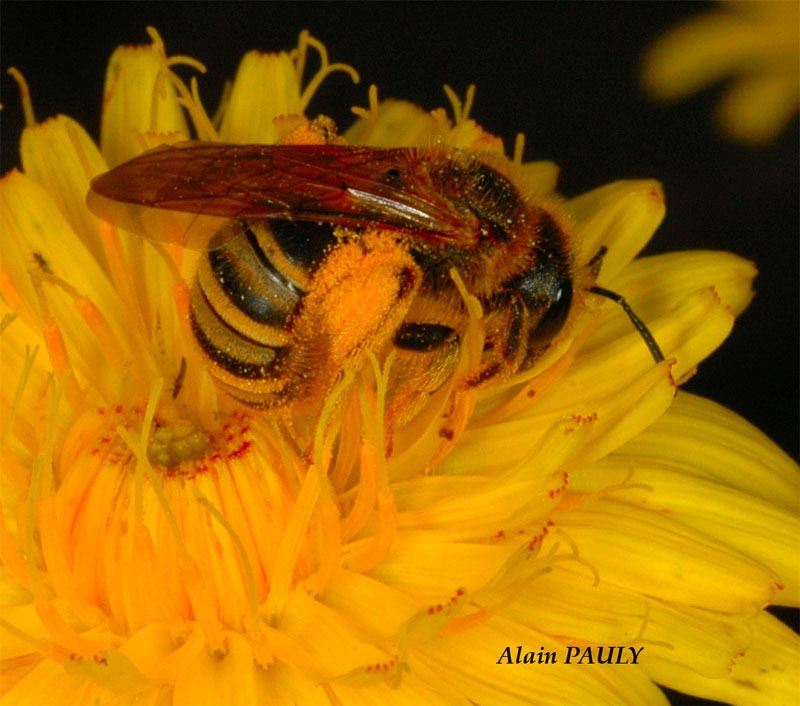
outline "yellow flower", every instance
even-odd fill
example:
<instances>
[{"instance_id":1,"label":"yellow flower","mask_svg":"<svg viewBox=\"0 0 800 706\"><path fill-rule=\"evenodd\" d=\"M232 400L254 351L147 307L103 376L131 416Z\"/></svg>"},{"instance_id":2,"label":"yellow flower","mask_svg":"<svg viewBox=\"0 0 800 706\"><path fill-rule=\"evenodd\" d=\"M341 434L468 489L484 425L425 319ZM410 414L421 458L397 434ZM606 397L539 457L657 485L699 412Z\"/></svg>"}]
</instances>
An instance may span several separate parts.
<instances>
[{"instance_id":1,"label":"yellow flower","mask_svg":"<svg viewBox=\"0 0 800 706\"><path fill-rule=\"evenodd\" d=\"M726 91L719 106L717 117L723 131L736 139L757 145L772 141L788 123L800 107L800 6L796 0L725 1L722 8L706 13L688 21L658 40L649 50L643 66L643 82L654 98L665 100L678 100L728 75L739 77Z\"/></svg>"},{"instance_id":2,"label":"yellow flower","mask_svg":"<svg viewBox=\"0 0 800 706\"><path fill-rule=\"evenodd\" d=\"M699 251L634 259L665 215L662 191L655 181L619 181L562 203L574 226L577 263L608 247L599 282L625 294L669 356L657 365L620 309L590 298L562 337L526 375L480 391L460 384L474 365L482 334L480 306L464 291L472 316L456 373L408 424L392 430L387 450L386 391L397 368L371 354L337 385L314 420L240 408L217 390L195 353L185 315L196 255L170 244L148 242L93 217L83 204L91 178L149 146L189 138L187 120L201 139L270 142L310 129L300 116L326 73L351 68L329 63L324 48L305 32L293 53L246 55L218 117L205 115L195 83L188 88L172 71L184 58L168 58L156 33L151 47L120 47L109 64L99 149L79 124L63 116L35 124L32 109L21 141L22 167L0 180L2 334L2 615L3 704L173 703L178 704L666 704L657 684L732 703L790 703L797 688L797 637L763 610L769 604L797 605L797 467L748 423L713 403L675 390L722 341L750 297L754 266L732 255ZM500 154L503 145L469 118L469 106L452 96L455 119L399 101L378 101L375 89L346 139L368 145L446 144ZM532 198L555 199L556 168L545 162L515 167ZM322 67L306 85L302 82L311 48L317 49Z\"/></svg>"}]
</instances>

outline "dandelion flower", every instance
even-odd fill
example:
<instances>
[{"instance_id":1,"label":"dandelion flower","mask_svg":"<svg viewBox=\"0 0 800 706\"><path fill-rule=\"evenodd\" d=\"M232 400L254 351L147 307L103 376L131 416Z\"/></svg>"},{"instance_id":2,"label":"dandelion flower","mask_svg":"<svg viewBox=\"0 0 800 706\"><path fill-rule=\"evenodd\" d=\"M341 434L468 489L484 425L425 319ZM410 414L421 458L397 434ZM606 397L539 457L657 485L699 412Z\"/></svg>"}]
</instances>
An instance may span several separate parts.
<instances>
[{"instance_id":1,"label":"dandelion flower","mask_svg":"<svg viewBox=\"0 0 800 706\"><path fill-rule=\"evenodd\" d=\"M800 103L800 4L794 1L765 1L725 2L720 8L691 19L655 42L644 59L643 82L653 97L663 100L678 100L728 76L734 77L732 85L725 92L719 105L717 118L723 131L735 139L756 145L769 142L778 135L796 113Z\"/></svg>"},{"instance_id":2,"label":"dandelion flower","mask_svg":"<svg viewBox=\"0 0 800 706\"><path fill-rule=\"evenodd\" d=\"M480 351L481 311L468 292L462 293L473 314L457 371L405 425L387 429L387 389L398 370L375 351L333 389L313 420L246 409L219 392L194 351L185 313L197 255L172 244L150 242L93 217L83 203L91 178L148 147L189 138L243 142L314 139L313 125L302 117L317 86L332 70L355 71L329 61L323 46L305 32L293 53L245 55L224 105L213 119L203 110L195 81L187 86L173 71L186 57L169 57L154 31L152 46L119 48L108 67L99 148L80 125L64 115L38 123L26 98L28 122L21 140L22 167L0 180L3 253L0 288L2 296L2 617L3 703L336 704L666 704L658 684L733 703L789 703L797 691L797 638L763 609L772 603L796 605L797 468L767 438L728 410L675 389L722 342L751 296L752 264L726 253L690 252L634 259L665 215L662 191L655 181L619 181L561 203L574 222L578 263L607 247L599 282L623 293L650 327L669 359L656 365L622 312L609 302L589 300L559 340L526 375L486 389L461 385ZM378 101L375 89L345 139L370 146L442 144L500 154L503 145L469 118L470 103L451 95L455 117L392 100ZM556 167L546 163L522 163L519 142L515 168L533 198L555 198ZM320 70L304 83L312 48L319 55Z\"/></svg>"}]
</instances>

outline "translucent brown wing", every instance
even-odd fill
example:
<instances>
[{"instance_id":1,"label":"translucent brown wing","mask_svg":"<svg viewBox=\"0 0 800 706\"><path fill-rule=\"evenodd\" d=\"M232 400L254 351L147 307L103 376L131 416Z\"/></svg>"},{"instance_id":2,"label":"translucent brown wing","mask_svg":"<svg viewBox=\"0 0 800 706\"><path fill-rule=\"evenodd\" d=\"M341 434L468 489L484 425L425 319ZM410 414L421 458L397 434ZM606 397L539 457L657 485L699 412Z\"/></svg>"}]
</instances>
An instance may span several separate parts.
<instances>
[{"instance_id":1,"label":"translucent brown wing","mask_svg":"<svg viewBox=\"0 0 800 706\"><path fill-rule=\"evenodd\" d=\"M129 229L147 225L139 209L153 209L224 218L282 218L325 222L358 228L378 223L384 228L406 231L427 239L469 246L475 239L474 217L467 210L441 193L431 177L431 165L448 164L451 153L444 149L378 149L363 147L323 145L240 145L193 142L151 150L94 179L87 203L96 214ZM149 237L176 241L176 236L149 232Z\"/></svg>"}]
</instances>

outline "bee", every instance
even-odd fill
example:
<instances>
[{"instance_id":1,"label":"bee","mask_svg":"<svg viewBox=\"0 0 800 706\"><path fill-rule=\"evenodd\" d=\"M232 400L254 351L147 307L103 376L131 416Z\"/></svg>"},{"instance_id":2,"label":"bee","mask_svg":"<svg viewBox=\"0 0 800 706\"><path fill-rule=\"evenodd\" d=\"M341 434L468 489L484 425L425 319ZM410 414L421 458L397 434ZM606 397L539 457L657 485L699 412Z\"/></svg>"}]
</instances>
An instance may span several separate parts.
<instances>
[{"instance_id":1,"label":"bee","mask_svg":"<svg viewBox=\"0 0 800 706\"><path fill-rule=\"evenodd\" d=\"M479 368L466 383L475 387L528 370L564 328L576 301L576 270L567 221L556 209L539 204L521 189L510 161L445 147L383 149L333 144L295 145L243 145L191 142L151 150L94 179L87 203L96 214L131 230L148 229L141 209L213 217L215 232L205 239L191 295L190 326L209 371L224 391L248 406L267 409L298 407L322 398L344 371L360 365L367 351L395 349L397 374L390 385L390 397L414 408L453 374L470 315L451 274L453 268L484 309L485 340ZM621 300L658 360L661 351L618 294L590 286L590 291ZM149 230L148 237L167 240L172 236ZM594 259L594 279L603 252Z\"/></svg>"}]
</instances>

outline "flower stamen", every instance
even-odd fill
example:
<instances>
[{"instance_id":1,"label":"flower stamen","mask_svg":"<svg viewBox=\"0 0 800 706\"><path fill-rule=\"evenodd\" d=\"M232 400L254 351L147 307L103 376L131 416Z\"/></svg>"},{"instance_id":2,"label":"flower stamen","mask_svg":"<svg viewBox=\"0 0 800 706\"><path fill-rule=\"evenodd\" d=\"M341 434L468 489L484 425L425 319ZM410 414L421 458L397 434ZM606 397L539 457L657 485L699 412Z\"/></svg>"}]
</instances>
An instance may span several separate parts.
<instances>
[{"instance_id":1,"label":"flower stamen","mask_svg":"<svg viewBox=\"0 0 800 706\"><path fill-rule=\"evenodd\" d=\"M520 132L516 134L515 139L512 161L517 165L522 165L522 160L526 141L526 137L524 133Z\"/></svg>"},{"instance_id":2,"label":"flower stamen","mask_svg":"<svg viewBox=\"0 0 800 706\"><path fill-rule=\"evenodd\" d=\"M5 448L10 433L14 425L21 400L28 383L35 359L38 353L39 349L38 345L32 348L28 345L25 346L25 354L11 406L0 437L0 447ZM6 316L3 322L5 324L8 319L9 324L13 316Z\"/></svg>"},{"instance_id":3,"label":"flower stamen","mask_svg":"<svg viewBox=\"0 0 800 706\"><path fill-rule=\"evenodd\" d=\"M143 312L142 303L133 285L126 262L126 258L122 251L119 235L117 228L104 220L100 225L100 239L113 285L132 317L130 330L135 331L141 342L148 342L147 328L143 319ZM149 345L140 345L141 350L149 350Z\"/></svg>"},{"instance_id":4,"label":"flower stamen","mask_svg":"<svg viewBox=\"0 0 800 706\"><path fill-rule=\"evenodd\" d=\"M338 508L331 502L322 501L320 508L317 532L318 554L318 569L300 584L312 597L321 594L334 577L341 562L342 534L342 524Z\"/></svg>"},{"instance_id":5,"label":"flower stamen","mask_svg":"<svg viewBox=\"0 0 800 706\"><path fill-rule=\"evenodd\" d=\"M368 91L368 107L364 108L359 106L355 106L351 107L351 112L357 116L365 120L373 121L377 119L379 110L378 89L375 84L370 84Z\"/></svg>"},{"instance_id":6,"label":"flower stamen","mask_svg":"<svg viewBox=\"0 0 800 706\"><path fill-rule=\"evenodd\" d=\"M22 73L15 67L10 67L6 72L17 82L20 94L20 99L25 119L25 123L27 127L34 127L37 123L33 108L31 96L28 84Z\"/></svg>"},{"instance_id":7,"label":"flower stamen","mask_svg":"<svg viewBox=\"0 0 800 706\"><path fill-rule=\"evenodd\" d=\"M78 407L82 396L82 392L76 380L75 373L68 354L62 332L57 322L53 319L46 319L42 325L42 335L51 363L56 378L64 384L67 398L74 407Z\"/></svg>"},{"instance_id":8,"label":"flower stamen","mask_svg":"<svg viewBox=\"0 0 800 706\"><path fill-rule=\"evenodd\" d=\"M275 568L270 587L270 591L264 607L269 625L274 626L278 624L278 620L288 598L294 573L303 548L303 540L305 536L320 494L319 487L319 473L313 464L308 470L302 484L276 553Z\"/></svg>"},{"instance_id":9,"label":"flower stamen","mask_svg":"<svg viewBox=\"0 0 800 706\"><path fill-rule=\"evenodd\" d=\"M348 74L354 83L359 83L360 77L355 68L345 63L338 63L330 64L326 47L305 29L300 34L296 51L295 62L298 84L302 84L302 77L305 70L306 61L309 47L316 49L320 60L320 67L303 90L299 100L299 113L305 113L307 107L316 92L327 77L334 72L340 71Z\"/></svg>"},{"instance_id":10,"label":"flower stamen","mask_svg":"<svg viewBox=\"0 0 800 706\"><path fill-rule=\"evenodd\" d=\"M192 77L190 83L191 89L187 87L184 81L172 70L172 66L181 65L188 66L204 74L207 68L196 59L185 55L167 56L164 42L155 28L148 26L147 31L152 40L152 46L157 57L162 64L162 72L159 76L159 81L168 80L178 92L177 102L187 110L194 125L198 139L213 141L220 139L200 100L196 78ZM163 95L164 88L162 82L153 93L151 111L151 125L157 125L156 121L159 95Z\"/></svg>"},{"instance_id":11,"label":"flower stamen","mask_svg":"<svg viewBox=\"0 0 800 706\"><path fill-rule=\"evenodd\" d=\"M397 511L393 493L387 489L378 494L376 519L377 525L375 533L361 546L347 557L347 566L350 570L360 572L367 571L387 556L396 536L397 522Z\"/></svg>"},{"instance_id":12,"label":"flower stamen","mask_svg":"<svg viewBox=\"0 0 800 706\"><path fill-rule=\"evenodd\" d=\"M36 319L33 313L20 294L10 273L5 268L0 268L0 295L11 310L29 325L35 325Z\"/></svg>"},{"instance_id":13,"label":"flower stamen","mask_svg":"<svg viewBox=\"0 0 800 706\"><path fill-rule=\"evenodd\" d=\"M97 340L100 348L107 357L110 363L118 368L123 367L125 360L125 355L119 342L102 312L89 297L83 294L69 282L48 271L35 270L35 277L38 281L52 285L64 291L72 300L77 310ZM36 288L38 293L44 289Z\"/></svg>"},{"instance_id":14,"label":"flower stamen","mask_svg":"<svg viewBox=\"0 0 800 706\"><path fill-rule=\"evenodd\" d=\"M362 440L359 468L360 475L353 504L349 513L342 521L342 533L344 541L354 537L365 525L375 504L377 496L378 473L377 450L374 445L366 440Z\"/></svg>"},{"instance_id":15,"label":"flower stamen","mask_svg":"<svg viewBox=\"0 0 800 706\"><path fill-rule=\"evenodd\" d=\"M387 356L382 369L373 353L369 351L368 358L372 367L376 383L376 406L374 418L374 432L376 449L385 449L387 443L385 426L386 404L390 368L395 358L395 350L392 350ZM386 466L386 455L382 451L376 458L377 462L376 466L377 470L378 487L385 490L389 484Z\"/></svg>"},{"instance_id":16,"label":"flower stamen","mask_svg":"<svg viewBox=\"0 0 800 706\"><path fill-rule=\"evenodd\" d=\"M207 498L195 489L195 498L200 505L204 507L213 519L217 521L228 534L235 545L240 558L245 579L250 617L250 622L253 627L257 626L260 620L258 613L259 596L257 591L254 572L245 547L240 537L219 509Z\"/></svg>"},{"instance_id":17,"label":"flower stamen","mask_svg":"<svg viewBox=\"0 0 800 706\"><path fill-rule=\"evenodd\" d=\"M223 86L223 91L215 112L211 119L212 125L217 132L219 130L224 116L228 107L233 87L233 82L229 80L226 80Z\"/></svg>"},{"instance_id":18,"label":"flower stamen","mask_svg":"<svg viewBox=\"0 0 800 706\"><path fill-rule=\"evenodd\" d=\"M445 84L442 88L451 104L454 122L456 126L468 120L470 112L473 106L476 91L476 87L473 83L468 85L463 103L454 90L449 85Z\"/></svg>"},{"instance_id":19,"label":"flower stamen","mask_svg":"<svg viewBox=\"0 0 800 706\"><path fill-rule=\"evenodd\" d=\"M573 561L589 569L593 576L593 582L592 586L596 587L600 585L600 574L598 569L587 560L580 556L578 545L575 542L562 528L556 527L555 530L558 534L570 547L572 553L554 555L551 560L552 562L561 561Z\"/></svg>"}]
</instances>

